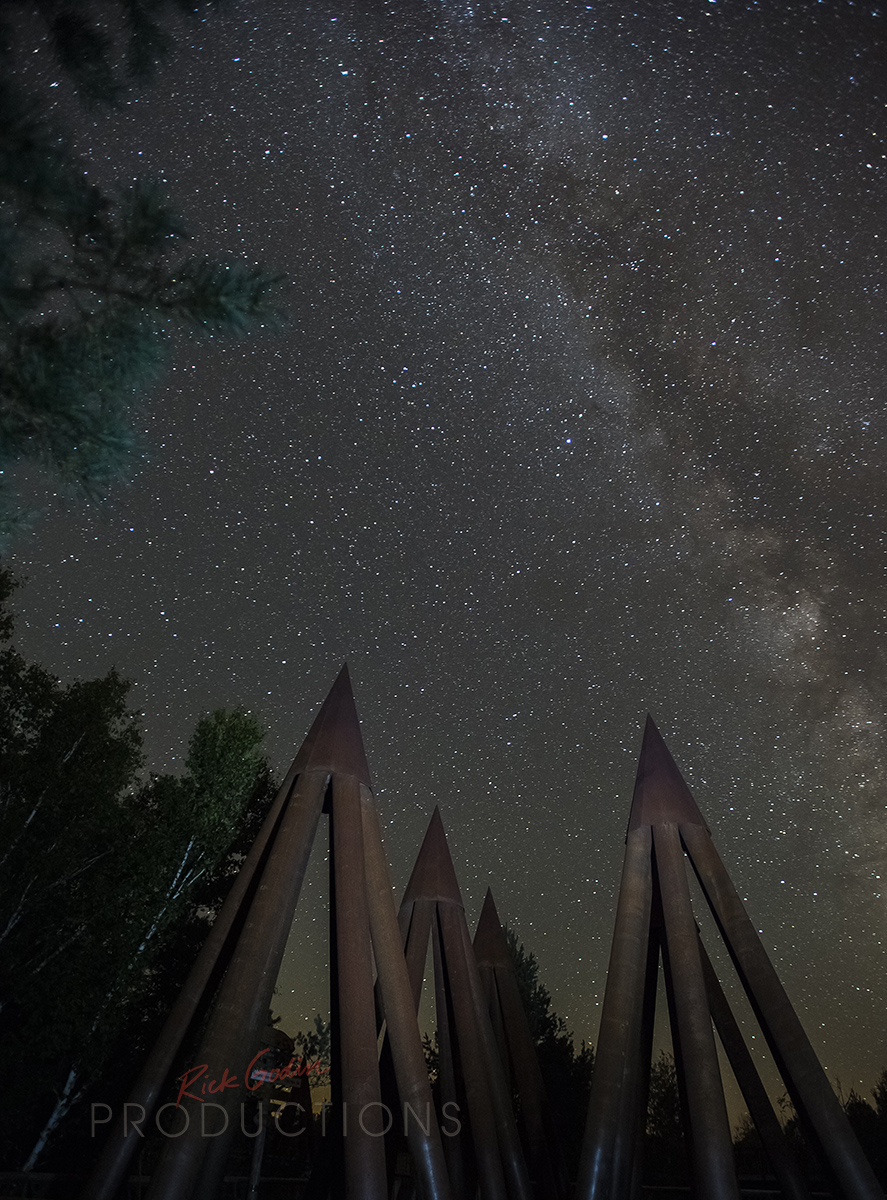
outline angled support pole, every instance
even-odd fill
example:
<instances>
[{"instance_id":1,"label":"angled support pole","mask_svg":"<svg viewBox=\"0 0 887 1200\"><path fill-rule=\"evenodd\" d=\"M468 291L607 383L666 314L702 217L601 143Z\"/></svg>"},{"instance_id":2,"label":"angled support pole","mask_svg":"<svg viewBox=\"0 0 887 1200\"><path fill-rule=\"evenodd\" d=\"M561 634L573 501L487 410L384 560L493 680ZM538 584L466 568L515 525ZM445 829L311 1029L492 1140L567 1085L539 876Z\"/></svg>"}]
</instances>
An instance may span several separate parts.
<instances>
[{"instance_id":1,"label":"angled support pole","mask_svg":"<svg viewBox=\"0 0 887 1200\"><path fill-rule=\"evenodd\" d=\"M442 1114L462 1114L469 1108L463 1076L457 1069L458 1056L456 1043L454 1007L451 986L444 961L439 924L435 904L431 909L432 920L431 933L438 1046L438 1070L441 1110ZM476 1196L478 1182L478 1174L476 1158L471 1151L471 1130L459 1116L459 1127L455 1136L447 1140L446 1152L451 1181L458 1196ZM424 906L425 902L419 901L416 907Z\"/></svg>"},{"instance_id":2,"label":"angled support pole","mask_svg":"<svg viewBox=\"0 0 887 1200\"><path fill-rule=\"evenodd\" d=\"M237 927L249 905L270 843L273 838L283 810L290 797L296 777L295 762L280 788L258 835L246 857L152 1049L127 1098L127 1103L144 1109L147 1119L152 1117L177 1055L198 1014L208 1001L216 982L228 965L235 940ZM122 1113L130 1110L124 1107L112 1130L84 1188L81 1200L112 1200L121 1185L139 1145L138 1133L132 1122L125 1122Z\"/></svg>"},{"instance_id":3,"label":"angled support pole","mask_svg":"<svg viewBox=\"0 0 887 1200\"><path fill-rule=\"evenodd\" d=\"M661 823L653 827L654 845L671 973L689 1115L694 1174L703 1195L714 1200L739 1200L739 1189L735 1169L731 1136L701 961L696 926L692 912L684 857L677 826L671 823Z\"/></svg>"},{"instance_id":4,"label":"angled support pole","mask_svg":"<svg viewBox=\"0 0 887 1200\"><path fill-rule=\"evenodd\" d=\"M339 1094L343 1116L343 1152L345 1195L354 1200L386 1200L387 1192L384 1146L385 1123L380 1090L373 995L373 962L367 906L360 779L354 776L333 776L331 812L331 856L334 872L334 898L336 921L337 991L341 1089Z\"/></svg>"},{"instance_id":5,"label":"angled support pole","mask_svg":"<svg viewBox=\"0 0 887 1200\"><path fill-rule=\"evenodd\" d=\"M713 1021L762 1143L786 1200L810 1200L810 1193L791 1145L783 1135L781 1126L743 1038L741 1032L706 951L700 940L699 949Z\"/></svg>"},{"instance_id":6,"label":"angled support pole","mask_svg":"<svg viewBox=\"0 0 887 1200\"><path fill-rule=\"evenodd\" d=\"M492 894L488 889L475 935L474 950L484 987L489 1012L504 1066L511 1066L522 1113L534 1177L542 1193L554 1200L567 1194L568 1182L558 1132L551 1117L544 1083L508 944L498 916Z\"/></svg>"},{"instance_id":7,"label":"angled support pole","mask_svg":"<svg viewBox=\"0 0 887 1200\"><path fill-rule=\"evenodd\" d=\"M636 1111L641 1102L639 1082L641 1071L642 1025L653 883L652 874L652 831L649 825L639 825L628 832L595 1061L583 1149L579 1169L577 1196L586 1200L608 1200L629 1195L632 1166L639 1149L639 1121Z\"/></svg>"},{"instance_id":8,"label":"angled support pole","mask_svg":"<svg viewBox=\"0 0 887 1200\"><path fill-rule=\"evenodd\" d=\"M206 1077L217 1081L235 1074L240 1085L219 1093L218 1098L227 1119L226 1129L235 1129L244 1080L239 1075L255 1052L257 1039L264 1025L323 803L328 779L327 770L309 770L301 773L279 830L261 882L217 998L196 1062L207 1065ZM203 1136L203 1105L183 1099L178 1107L188 1115L188 1126L180 1137L168 1140L148 1193L149 1200L183 1200L190 1197L200 1177L210 1140Z\"/></svg>"},{"instance_id":9,"label":"angled support pole","mask_svg":"<svg viewBox=\"0 0 887 1200\"><path fill-rule=\"evenodd\" d=\"M372 793L363 785L360 793L366 876L366 894L370 927L378 974L378 983L406 1135L424 1200L449 1200L451 1192L441 1135L433 1107L430 1085L416 1018L417 1009L394 906L391 879L382 844L378 818Z\"/></svg>"},{"instance_id":10,"label":"angled support pole","mask_svg":"<svg viewBox=\"0 0 887 1200\"><path fill-rule=\"evenodd\" d=\"M347 667L343 667L315 720L293 764L296 784L273 840L255 894L214 1005L197 1061L207 1065L207 1077L218 1081L235 1074L239 1085L223 1089L217 1096L225 1118L225 1132L215 1139L205 1138L201 1107L180 1101L189 1122L181 1137L168 1141L148 1192L148 1200L191 1200L199 1181L202 1191L211 1190L224 1167L224 1143L236 1127L236 1114L247 1079L241 1078L263 1028L324 803L329 779L368 775ZM209 1143L214 1143L211 1162L206 1159Z\"/></svg>"},{"instance_id":11,"label":"angled support pole","mask_svg":"<svg viewBox=\"0 0 887 1200\"><path fill-rule=\"evenodd\" d=\"M799 1113L820 1144L825 1158L847 1200L884 1200L884 1194L853 1133L846 1116L769 959L706 829L681 827L681 834L694 868L775 1059Z\"/></svg>"},{"instance_id":12,"label":"angled support pole","mask_svg":"<svg viewBox=\"0 0 887 1200\"><path fill-rule=\"evenodd\" d=\"M442 1089L447 1102L458 1102L457 1070L465 1089L472 1147L483 1200L530 1200L531 1187L511 1105L511 1095L500 1059L465 918L464 908L439 812L435 809L403 898L401 909L401 929L408 929L406 952L414 987L423 967L428 943L418 941L425 928L423 907L431 904ZM464 1185L471 1173L467 1163L460 1163L459 1151L450 1151L450 1162Z\"/></svg>"}]
</instances>

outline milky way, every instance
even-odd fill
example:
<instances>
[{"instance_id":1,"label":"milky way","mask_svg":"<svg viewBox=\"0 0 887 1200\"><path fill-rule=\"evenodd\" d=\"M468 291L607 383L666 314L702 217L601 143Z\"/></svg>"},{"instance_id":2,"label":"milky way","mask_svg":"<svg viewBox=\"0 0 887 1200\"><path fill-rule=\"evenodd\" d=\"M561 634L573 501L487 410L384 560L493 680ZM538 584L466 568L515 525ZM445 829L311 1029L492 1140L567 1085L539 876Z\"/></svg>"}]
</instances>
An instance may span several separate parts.
<instances>
[{"instance_id":1,"label":"milky way","mask_svg":"<svg viewBox=\"0 0 887 1200\"><path fill-rule=\"evenodd\" d=\"M433 805L439 803L473 921L487 885L529 949L576 1037L595 1041L628 808L644 713L652 712L710 824L716 841L829 1073L864 1092L887 1061L884 1027L885 462L885 21L879 10L846 3L638 3L634 5L396 4L357 14L350 5L236 4L183 31L159 82L116 114L77 115L80 148L97 178L161 177L192 225L198 249L267 261L287 272L285 324L238 341L185 342L139 421L147 457L102 510L53 512L17 550L21 648L64 676L94 676L114 664L135 681L154 769L175 767L199 712L240 703L263 716L276 769L284 769L344 658L349 659L397 885L403 887ZM323 1003L323 864L318 862L289 954L277 1004L293 1027Z\"/></svg>"}]
</instances>

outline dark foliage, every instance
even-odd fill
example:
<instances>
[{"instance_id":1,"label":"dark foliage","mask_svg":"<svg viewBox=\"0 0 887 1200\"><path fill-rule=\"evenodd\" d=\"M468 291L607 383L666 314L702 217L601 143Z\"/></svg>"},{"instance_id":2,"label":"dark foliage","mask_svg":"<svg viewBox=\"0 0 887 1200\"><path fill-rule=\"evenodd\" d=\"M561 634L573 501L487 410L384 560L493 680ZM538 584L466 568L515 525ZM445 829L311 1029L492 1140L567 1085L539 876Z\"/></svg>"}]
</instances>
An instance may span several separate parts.
<instances>
[{"instance_id":1,"label":"dark foliage","mask_svg":"<svg viewBox=\"0 0 887 1200\"><path fill-rule=\"evenodd\" d=\"M881 1073L872 1093L875 1103L874 1107L853 1089L843 1101L843 1106L851 1126L881 1185L887 1188L887 1067Z\"/></svg>"},{"instance_id":2,"label":"dark foliage","mask_svg":"<svg viewBox=\"0 0 887 1200\"><path fill-rule=\"evenodd\" d=\"M663 1050L651 1066L644 1148L644 1178L648 1183L659 1185L684 1182L688 1179L689 1163L684 1136L676 1066L672 1056Z\"/></svg>"},{"instance_id":3,"label":"dark foliage","mask_svg":"<svg viewBox=\"0 0 887 1200\"><path fill-rule=\"evenodd\" d=\"M573 1179L576 1175L583 1136L594 1062L594 1049L583 1042L577 1051L565 1021L552 1010L550 993L539 980L538 962L534 953L528 952L512 930L506 928L505 932L511 952L521 994L526 1010L555 1124L560 1133L568 1170Z\"/></svg>"},{"instance_id":4,"label":"dark foliage","mask_svg":"<svg viewBox=\"0 0 887 1200\"><path fill-rule=\"evenodd\" d=\"M0 840L4 868L0 874L0 967L3 1033L0 1055L0 1149L6 1169L19 1168L41 1133L51 1134L120 1047L138 1047L204 938L210 915L227 890L246 838L266 807L272 786L259 748L263 731L250 714L216 712L200 720L191 739L184 776L141 776L141 737L135 715L125 707L129 685L114 670L101 679L64 685L41 667L27 664L11 644L12 622L6 609L0 612ZM13 584L8 572L0 570L0 597L7 599Z\"/></svg>"},{"instance_id":5,"label":"dark foliage","mask_svg":"<svg viewBox=\"0 0 887 1200\"><path fill-rule=\"evenodd\" d=\"M138 446L132 419L164 364L175 330L238 332L275 316L271 298L281 277L255 264L225 263L182 253L187 228L156 185L144 180L109 192L91 182L69 139L37 97L16 86L12 69L15 40L8 27L0 36L0 471L27 463L39 465L62 491L97 500L113 480L131 471ZM179 7L160 0L118 0L116 36L108 32L108 12L64 0L35 0L36 10L49 29L51 46L77 93L94 103L115 104L131 81L145 78L172 43L161 22L166 9ZM13 491L0 496L0 544L24 519ZM22 12L35 7L23 3L12 6Z\"/></svg>"},{"instance_id":6,"label":"dark foliage","mask_svg":"<svg viewBox=\"0 0 887 1200\"><path fill-rule=\"evenodd\" d=\"M16 45L16 29L24 21L36 20L46 34L49 48L59 69L68 77L81 100L90 105L112 105L121 102L131 84L149 82L158 64L169 55L173 45L169 21L176 16L192 20L203 11L216 4L218 0L118 0L112 5L80 0L6 0L0 16L0 46L9 56Z\"/></svg>"}]
</instances>

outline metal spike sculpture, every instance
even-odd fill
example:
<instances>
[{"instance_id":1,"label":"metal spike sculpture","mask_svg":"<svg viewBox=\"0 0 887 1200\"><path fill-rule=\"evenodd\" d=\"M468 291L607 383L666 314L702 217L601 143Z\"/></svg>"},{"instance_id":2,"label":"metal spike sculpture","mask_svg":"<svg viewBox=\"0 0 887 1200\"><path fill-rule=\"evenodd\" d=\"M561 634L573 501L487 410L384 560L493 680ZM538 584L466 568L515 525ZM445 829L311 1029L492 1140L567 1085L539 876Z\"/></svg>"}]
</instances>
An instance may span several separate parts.
<instances>
[{"instance_id":1,"label":"metal spike sculpture","mask_svg":"<svg viewBox=\"0 0 887 1200\"><path fill-rule=\"evenodd\" d=\"M389 876L347 667L343 667L307 736L128 1100L150 1115L157 1104L185 1038L213 1002L197 1061L208 1065L204 1077L220 1082L252 1057L264 1025L322 810L330 811L332 906L337 934L332 950L334 1042L339 1050L332 1071L348 1134L341 1141L344 1200L385 1200L388 1194L383 1145L377 1130L381 1117L373 979L374 957L400 1101L431 1118L406 1124L421 1195L428 1200L450 1200L451 1194L397 921ZM217 1194L228 1149L228 1136L203 1136L206 1106L181 1100L188 1122L182 1135L168 1141L148 1192L149 1200L184 1200ZM85 1200L113 1200L139 1141L131 1125L128 1138L121 1123L111 1137L84 1193ZM228 1134L234 1130L245 1079L221 1089L213 1096Z\"/></svg>"},{"instance_id":2,"label":"metal spike sculpture","mask_svg":"<svg viewBox=\"0 0 887 1200\"><path fill-rule=\"evenodd\" d=\"M638 1150L644 1126L659 954L661 950L692 1165L697 1192L708 1200L739 1200L728 1120L712 1026L713 1020L785 1195L796 1200L808 1195L734 1018L702 946L692 912L684 851L690 860L797 1111L818 1144L846 1200L885 1199L717 852L703 817L651 718L647 719L630 817L577 1194L580 1200L627 1200L639 1193Z\"/></svg>"},{"instance_id":3,"label":"metal spike sculpture","mask_svg":"<svg viewBox=\"0 0 887 1200\"><path fill-rule=\"evenodd\" d=\"M467 1111L468 1130L448 1141L448 1160L455 1193L461 1196L474 1196L476 1178L482 1200L530 1200L531 1187L512 1109L512 1101L489 1016L485 993L469 936L464 908L438 808L433 814L402 901L399 919L415 1005L419 1005L429 938L433 946L442 1113L446 1116Z\"/></svg>"},{"instance_id":4,"label":"metal spike sculpture","mask_svg":"<svg viewBox=\"0 0 887 1200\"><path fill-rule=\"evenodd\" d=\"M559 1135L553 1120L527 1016L521 996L513 958L493 900L492 892L488 889L474 938L474 950L501 1059L511 1077L518 1096L528 1148L528 1158L541 1194L554 1200L567 1194L568 1182Z\"/></svg>"}]
</instances>

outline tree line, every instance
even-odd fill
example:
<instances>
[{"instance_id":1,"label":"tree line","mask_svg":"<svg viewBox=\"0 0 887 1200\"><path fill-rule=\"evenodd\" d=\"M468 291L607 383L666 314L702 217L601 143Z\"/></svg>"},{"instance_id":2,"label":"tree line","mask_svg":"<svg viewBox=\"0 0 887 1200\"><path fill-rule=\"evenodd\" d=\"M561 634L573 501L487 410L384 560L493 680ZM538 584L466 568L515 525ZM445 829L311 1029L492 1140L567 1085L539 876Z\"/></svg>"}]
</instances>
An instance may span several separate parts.
<instances>
[{"instance_id":1,"label":"tree line","mask_svg":"<svg viewBox=\"0 0 887 1200\"><path fill-rule=\"evenodd\" d=\"M138 714L126 707L130 685L114 669L102 678L65 684L42 667L25 661L13 645L13 619L8 604L15 580L0 568L0 883L0 1159L6 1169L29 1169L41 1162L68 1114L100 1076L123 1076L145 1051L200 944L273 795L274 784L261 748L263 731L254 714L221 710L202 716L192 732L182 775L146 772Z\"/></svg>"}]
</instances>

